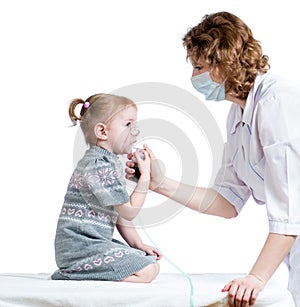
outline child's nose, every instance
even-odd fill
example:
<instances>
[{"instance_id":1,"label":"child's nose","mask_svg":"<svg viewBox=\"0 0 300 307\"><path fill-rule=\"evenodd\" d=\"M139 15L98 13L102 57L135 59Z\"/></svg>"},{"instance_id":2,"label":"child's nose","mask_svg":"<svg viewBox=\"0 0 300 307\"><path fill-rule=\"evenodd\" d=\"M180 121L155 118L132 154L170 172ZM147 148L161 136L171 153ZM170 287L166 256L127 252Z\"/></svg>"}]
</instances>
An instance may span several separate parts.
<instances>
[{"instance_id":1,"label":"child's nose","mask_svg":"<svg viewBox=\"0 0 300 307\"><path fill-rule=\"evenodd\" d=\"M131 126L130 132L132 136L138 136L140 132L140 131L137 125L135 124Z\"/></svg>"}]
</instances>

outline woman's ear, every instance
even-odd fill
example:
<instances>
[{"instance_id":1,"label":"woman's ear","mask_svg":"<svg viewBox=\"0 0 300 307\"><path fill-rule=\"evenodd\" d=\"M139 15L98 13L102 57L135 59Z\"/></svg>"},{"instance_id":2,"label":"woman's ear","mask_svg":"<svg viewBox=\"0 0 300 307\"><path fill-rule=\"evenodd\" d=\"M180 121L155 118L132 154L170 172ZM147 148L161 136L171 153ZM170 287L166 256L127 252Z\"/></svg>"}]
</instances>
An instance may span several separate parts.
<instances>
[{"instance_id":1,"label":"woman's ear","mask_svg":"<svg viewBox=\"0 0 300 307\"><path fill-rule=\"evenodd\" d=\"M97 123L94 128L94 131L96 138L100 140L100 141L104 141L107 140L107 132L106 128L107 128L105 124L101 123Z\"/></svg>"}]
</instances>

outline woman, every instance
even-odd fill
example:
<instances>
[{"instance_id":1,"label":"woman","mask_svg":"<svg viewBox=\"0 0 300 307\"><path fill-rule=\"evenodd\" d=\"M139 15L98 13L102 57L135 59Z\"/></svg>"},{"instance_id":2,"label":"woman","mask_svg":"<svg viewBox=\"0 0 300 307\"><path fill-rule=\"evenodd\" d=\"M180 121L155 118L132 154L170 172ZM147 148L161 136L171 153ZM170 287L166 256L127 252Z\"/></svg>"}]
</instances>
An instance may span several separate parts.
<instances>
[{"instance_id":1,"label":"woman","mask_svg":"<svg viewBox=\"0 0 300 307\"><path fill-rule=\"evenodd\" d=\"M198 212L229 218L237 216L251 195L258 204L266 204L269 221L269 233L260 254L248 275L243 278L234 280L225 285L222 291L227 291L229 306L253 306L258 295L282 261L287 258L290 271L289 280L289 288L293 295L297 307L300 307L300 238L300 186L297 176L300 169L300 91L288 81L270 74L268 57L262 54L261 46L245 23L237 17L227 12L221 12L205 16L199 24L187 32L183 39L183 43L187 51L187 56L193 66L192 83L196 90L205 95L207 100L228 100L232 102L227 121L227 142L225 146L223 163L212 188L193 187L167 178L162 174L151 150L147 149L151 159L151 182L150 189L174 200ZM126 170L128 179L132 179L134 172L132 162L128 161Z\"/></svg>"}]
</instances>

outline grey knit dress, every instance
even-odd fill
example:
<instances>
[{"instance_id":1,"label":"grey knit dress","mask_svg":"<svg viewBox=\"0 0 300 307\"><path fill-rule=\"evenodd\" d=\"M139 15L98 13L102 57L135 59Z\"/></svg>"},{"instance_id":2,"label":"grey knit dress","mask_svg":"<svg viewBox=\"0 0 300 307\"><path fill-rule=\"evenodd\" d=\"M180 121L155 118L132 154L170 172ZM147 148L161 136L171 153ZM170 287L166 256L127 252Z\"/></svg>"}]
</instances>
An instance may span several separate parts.
<instances>
[{"instance_id":1,"label":"grey knit dress","mask_svg":"<svg viewBox=\"0 0 300 307\"><path fill-rule=\"evenodd\" d=\"M113 238L113 232L116 225L118 214L113 207L130 201L127 191L124 174L121 163L117 155L97 146L91 146L80 161L74 171L69 183L60 215L58 221L55 240L55 256L57 265L59 269L52 274L52 279L81 280L99 280L120 281L142 269L148 265L156 262L156 256L149 256L143 251L133 248Z\"/></svg>"}]
</instances>

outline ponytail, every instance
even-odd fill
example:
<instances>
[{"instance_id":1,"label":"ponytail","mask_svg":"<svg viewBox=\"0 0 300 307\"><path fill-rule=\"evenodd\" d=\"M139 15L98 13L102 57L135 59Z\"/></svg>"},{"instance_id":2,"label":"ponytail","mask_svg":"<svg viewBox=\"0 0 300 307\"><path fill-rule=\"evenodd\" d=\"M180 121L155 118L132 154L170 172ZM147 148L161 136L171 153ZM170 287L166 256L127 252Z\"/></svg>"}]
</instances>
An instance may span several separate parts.
<instances>
[{"instance_id":1,"label":"ponytail","mask_svg":"<svg viewBox=\"0 0 300 307\"><path fill-rule=\"evenodd\" d=\"M90 105L90 102L88 101L84 101L84 100L80 98L76 98L72 100L69 107L69 116L74 126L77 124L77 121L81 121L83 117L83 116ZM76 108L78 104L82 104L82 106L79 117L76 114Z\"/></svg>"}]
</instances>

